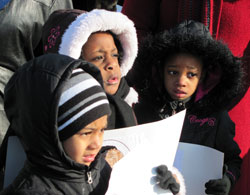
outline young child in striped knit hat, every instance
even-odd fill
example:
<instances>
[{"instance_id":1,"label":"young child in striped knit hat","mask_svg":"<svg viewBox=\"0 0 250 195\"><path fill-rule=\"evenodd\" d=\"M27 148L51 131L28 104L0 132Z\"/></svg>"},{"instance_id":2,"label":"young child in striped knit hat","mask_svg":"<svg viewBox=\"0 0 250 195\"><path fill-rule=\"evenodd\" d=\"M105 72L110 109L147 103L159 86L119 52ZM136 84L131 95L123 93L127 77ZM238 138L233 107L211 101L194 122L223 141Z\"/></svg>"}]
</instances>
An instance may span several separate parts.
<instances>
[{"instance_id":1,"label":"young child in striped knit hat","mask_svg":"<svg viewBox=\"0 0 250 195\"><path fill-rule=\"evenodd\" d=\"M77 195L81 194L85 195L90 194L102 195L106 192L110 175L111 169L104 159L100 151L102 146L104 130L107 126L107 119L111 112L108 100L102 86L102 79L99 70L93 65L81 60L76 60L67 56L55 54L48 54L37 58L27 63L15 73L5 88L5 108L10 124L9 130L18 137L26 153L27 159L22 169L14 181L3 191L0 194L18 194Z\"/></svg>"}]
</instances>

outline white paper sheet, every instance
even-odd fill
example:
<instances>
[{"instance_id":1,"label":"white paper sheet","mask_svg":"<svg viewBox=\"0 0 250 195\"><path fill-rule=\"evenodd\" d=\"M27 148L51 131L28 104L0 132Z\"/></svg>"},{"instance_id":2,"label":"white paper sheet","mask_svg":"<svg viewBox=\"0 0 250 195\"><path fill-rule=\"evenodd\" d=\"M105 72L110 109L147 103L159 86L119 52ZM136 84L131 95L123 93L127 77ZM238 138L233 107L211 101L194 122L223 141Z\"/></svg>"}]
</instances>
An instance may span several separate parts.
<instances>
[{"instance_id":1,"label":"white paper sheet","mask_svg":"<svg viewBox=\"0 0 250 195\"><path fill-rule=\"evenodd\" d=\"M169 118L156 122L128 128L106 131L104 137L104 145L115 145L125 156L118 162L115 165L112 172L108 190L106 195L134 195L169 194L169 191L163 190L156 185L154 180L155 170L154 168L162 164L172 167L179 141L180 136L186 111L183 111Z\"/></svg>"},{"instance_id":2,"label":"white paper sheet","mask_svg":"<svg viewBox=\"0 0 250 195\"><path fill-rule=\"evenodd\" d=\"M218 179L222 177L222 171L224 154L217 150L207 147L199 145L184 143L179 143L174 163L174 165L182 174L184 178L186 187L186 195L205 195L205 183L211 179Z\"/></svg>"}]
</instances>

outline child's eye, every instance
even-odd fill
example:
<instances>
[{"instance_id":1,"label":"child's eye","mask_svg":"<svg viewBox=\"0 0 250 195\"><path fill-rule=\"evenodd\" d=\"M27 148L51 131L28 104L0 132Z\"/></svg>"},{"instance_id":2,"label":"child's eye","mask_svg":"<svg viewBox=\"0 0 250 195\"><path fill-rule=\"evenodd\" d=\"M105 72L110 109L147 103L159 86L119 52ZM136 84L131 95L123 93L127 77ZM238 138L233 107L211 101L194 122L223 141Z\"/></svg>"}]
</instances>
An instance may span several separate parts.
<instances>
[{"instance_id":1,"label":"child's eye","mask_svg":"<svg viewBox=\"0 0 250 195\"><path fill-rule=\"evenodd\" d=\"M96 61L104 59L103 58L103 56L97 56L93 58L92 61Z\"/></svg>"},{"instance_id":2,"label":"child's eye","mask_svg":"<svg viewBox=\"0 0 250 195\"><path fill-rule=\"evenodd\" d=\"M116 54L112 54L113 57L119 58L119 54L117 52Z\"/></svg>"},{"instance_id":3,"label":"child's eye","mask_svg":"<svg viewBox=\"0 0 250 195\"><path fill-rule=\"evenodd\" d=\"M191 73L193 72L189 73L188 72L188 76L187 74L188 78L192 78L198 75L195 73Z\"/></svg>"},{"instance_id":4,"label":"child's eye","mask_svg":"<svg viewBox=\"0 0 250 195\"><path fill-rule=\"evenodd\" d=\"M169 71L167 72L171 75L176 75L177 73L177 71Z\"/></svg>"},{"instance_id":5,"label":"child's eye","mask_svg":"<svg viewBox=\"0 0 250 195\"><path fill-rule=\"evenodd\" d=\"M83 132L79 135L83 136L86 136L91 135L92 131L88 131L90 132Z\"/></svg>"}]
</instances>

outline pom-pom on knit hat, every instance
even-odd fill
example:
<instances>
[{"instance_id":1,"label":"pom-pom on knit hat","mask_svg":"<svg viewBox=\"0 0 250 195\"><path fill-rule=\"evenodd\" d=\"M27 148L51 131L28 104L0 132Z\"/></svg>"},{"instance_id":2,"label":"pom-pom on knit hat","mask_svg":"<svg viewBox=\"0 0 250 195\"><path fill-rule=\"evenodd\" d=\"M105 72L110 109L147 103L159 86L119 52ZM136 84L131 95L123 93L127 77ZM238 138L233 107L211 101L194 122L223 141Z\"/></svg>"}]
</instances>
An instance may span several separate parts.
<instances>
[{"instance_id":1,"label":"pom-pom on knit hat","mask_svg":"<svg viewBox=\"0 0 250 195\"><path fill-rule=\"evenodd\" d=\"M62 141L67 139L92 122L105 115L110 115L111 113L108 100L104 91L100 84L89 74L85 72L80 68L73 71L73 73L70 78L63 87L63 91L60 98L59 102L58 121L58 128L60 140Z\"/></svg>"},{"instance_id":2,"label":"pom-pom on knit hat","mask_svg":"<svg viewBox=\"0 0 250 195\"><path fill-rule=\"evenodd\" d=\"M82 47L87 41L89 37L92 33L110 31L116 35L121 45L123 52L123 56L120 64L122 76L125 76L130 68L131 68L137 55L138 47L136 31L134 24L128 17L123 14L119 12L109 11L101 9L97 9L87 12L82 10L72 9L67 9L63 10L58 10L52 13L46 22L43 28L42 37L43 41L44 53L57 53L69 56L75 59L79 59L81 55Z\"/></svg>"}]
</instances>

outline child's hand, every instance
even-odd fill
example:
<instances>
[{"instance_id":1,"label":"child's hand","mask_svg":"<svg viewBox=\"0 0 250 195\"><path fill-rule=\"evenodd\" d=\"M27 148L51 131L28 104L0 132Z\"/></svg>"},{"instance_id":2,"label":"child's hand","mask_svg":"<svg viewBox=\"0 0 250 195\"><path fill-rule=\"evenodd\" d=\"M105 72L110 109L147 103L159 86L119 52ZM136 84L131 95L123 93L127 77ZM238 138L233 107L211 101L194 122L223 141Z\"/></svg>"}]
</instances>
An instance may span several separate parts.
<instances>
[{"instance_id":1,"label":"child's hand","mask_svg":"<svg viewBox=\"0 0 250 195\"><path fill-rule=\"evenodd\" d=\"M205 184L206 190L204 191L208 194L219 195L228 195L230 191L231 187L231 182L229 178L226 174L226 172L225 171L222 179L210 180Z\"/></svg>"},{"instance_id":2,"label":"child's hand","mask_svg":"<svg viewBox=\"0 0 250 195\"><path fill-rule=\"evenodd\" d=\"M169 189L173 194L177 194L178 193L180 189L180 185L178 181L177 179L176 181L176 176L171 173L171 171L169 171L166 165L161 165L156 168L157 175L158 176L156 176L159 183L159 186L163 189Z\"/></svg>"},{"instance_id":3,"label":"child's hand","mask_svg":"<svg viewBox=\"0 0 250 195\"><path fill-rule=\"evenodd\" d=\"M105 160L106 160L112 169L113 165L123 157L123 155L120 151L115 148L111 149L109 149L106 154Z\"/></svg>"},{"instance_id":4,"label":"child's hand","mask_svg":"<svg viewBox=\"0 0 250 195\"><path fill-rule=\"evenodd\" d=\"M206 189L205 191L207 194L220 195L228 195L231 187L231 183L229 178L227 177L229 176L224 175L222 179L213 180L209 180L205 185Z\"/></svg>"}]
</instances>

